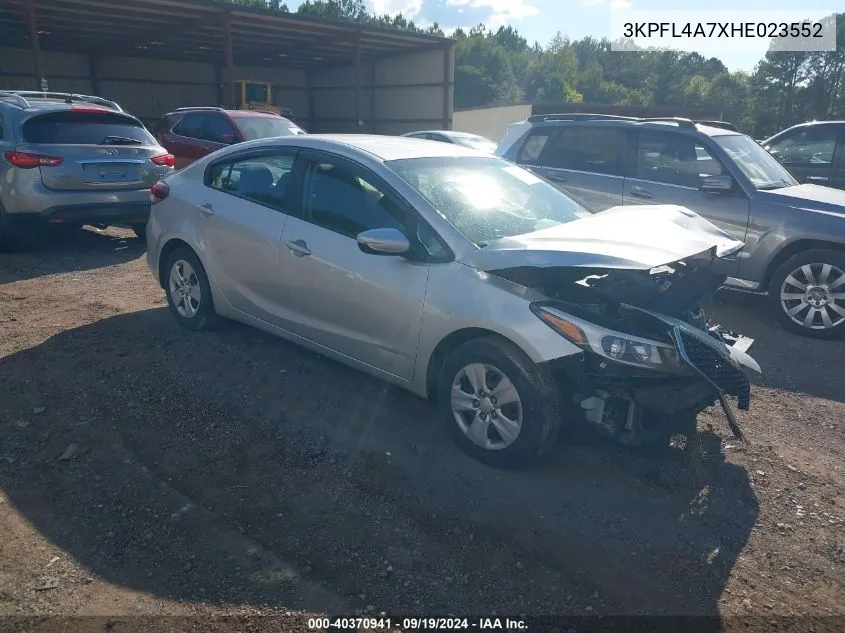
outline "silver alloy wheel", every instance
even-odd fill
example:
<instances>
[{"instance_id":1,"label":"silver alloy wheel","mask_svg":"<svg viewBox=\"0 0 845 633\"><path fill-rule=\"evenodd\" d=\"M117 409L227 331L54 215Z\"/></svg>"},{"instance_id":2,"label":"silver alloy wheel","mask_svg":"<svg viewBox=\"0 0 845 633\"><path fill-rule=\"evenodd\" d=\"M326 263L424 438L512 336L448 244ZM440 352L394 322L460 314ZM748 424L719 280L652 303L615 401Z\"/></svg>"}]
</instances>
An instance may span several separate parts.
<instances>
[{"instance_id":1,"label":"silver alloy wheel","mask_svg":"<svg viewBox=\"0 0 845 633\"><path fill-rule=\"evenodd\" d=\"M451 407L454 419L461 429L473 443L487 450L500 450L508 447L516 441L522 428L523 414L522 402L515 386L505 374L492 365L480 363L473 363L462 368L456 375L451 388Z\"/></svg>"},{"instance_id":2,"label":"silver alloy wheel","mask_svg":"<svg viewBox=\"0 0 845 633\"><path fill-rule=\"evenodd\" d=\"M795 269L786 277L780 288L780 299L782 308L787 316L795 323L805 328L819 330L827 330L841 325L845 320L845 271L831 264L811 263Z\"/></svg>"},{"instance_id":3,"label":"silver alloy wheel","mask_svg":"<svg viewBox=\"0 0 845 633\"><path fill-rule=\"evenodd\" d=\"M174 262L170 272L169 281L170 294L175 308L179 315L188 319L194 317L198 312L202 296L202 292L197 275L190 263L181 259Z\"/></svg>"}]
</instances>

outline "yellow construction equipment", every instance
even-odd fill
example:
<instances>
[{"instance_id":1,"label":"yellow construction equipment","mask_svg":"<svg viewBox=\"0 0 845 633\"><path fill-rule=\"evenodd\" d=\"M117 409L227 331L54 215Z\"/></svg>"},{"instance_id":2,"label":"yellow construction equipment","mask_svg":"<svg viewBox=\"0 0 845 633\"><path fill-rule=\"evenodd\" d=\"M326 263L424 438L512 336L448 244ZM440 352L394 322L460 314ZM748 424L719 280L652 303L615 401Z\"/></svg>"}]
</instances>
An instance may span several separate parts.
<instances>
[{"instance_id":1,"label":"yellow construction equipment","mask_svg":"<svg viewBox=\"0 0 845 633\"><path fill-rule=\"evenodd\" d=\"M293 113L290 109L277 106L273 104L273 84L268 82L263 82L247 80L234 80L236 99L236 108L242 110L252 110L272 112L288 118L293 118Z\"/></svg>"}]
</instances>

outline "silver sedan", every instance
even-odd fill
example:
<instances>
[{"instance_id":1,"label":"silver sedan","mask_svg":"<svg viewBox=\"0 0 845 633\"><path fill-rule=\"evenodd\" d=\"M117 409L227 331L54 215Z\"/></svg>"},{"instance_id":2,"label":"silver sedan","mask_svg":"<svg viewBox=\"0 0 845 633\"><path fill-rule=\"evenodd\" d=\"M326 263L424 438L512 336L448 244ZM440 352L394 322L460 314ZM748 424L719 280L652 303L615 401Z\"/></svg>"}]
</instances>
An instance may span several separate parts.
<instances>
[{"instance_id":1,"label":"silver sedan","mask_svg":"<svg viewBox=\"0 0 845 633\"><path fill-rule=\"evenodd\" d=\"M179 324L191 330L205 330L222 317L238 320L299 344L436 401L459 445L469 454L493 466L519 466L540 454L552 443L563 420L588 424L618 440L636 444L694 430L696 414L714 402L721 402L731 417L725 395L736 395L741 408L748 407L747 373L760 370L745 352L751 340L703 328L698 302L719 286L719 278L708 272L711 259L732 256L743 246L700 217L680 207L616 208L593 215L535 174L502 159L457 145L408 138L358 135L308 135L246 142L211 154L156 184L151 191L153 208L147 231L149 263Z\"/></svg>"}]
</instances>

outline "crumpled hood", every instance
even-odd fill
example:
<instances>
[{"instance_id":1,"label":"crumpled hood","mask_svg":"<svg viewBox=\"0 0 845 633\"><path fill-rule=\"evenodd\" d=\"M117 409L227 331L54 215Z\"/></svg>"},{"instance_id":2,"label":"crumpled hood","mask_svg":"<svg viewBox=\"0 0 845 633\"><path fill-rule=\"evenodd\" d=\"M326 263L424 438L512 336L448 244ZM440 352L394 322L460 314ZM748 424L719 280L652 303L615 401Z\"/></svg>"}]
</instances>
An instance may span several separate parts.
<instances>
[{"instance_id":1,"label":"crumpled hood","mask_svg":"<svg viewBox=\"0 0 845 633\"><path fill-rule=\"evenodd\" d=\"M615 207L574 221L531 233L497 240L467 256L466 262L480 270L489 271L520 267L578 267L646 270L693 256L716 247L718 256L730 255L745 246L688 208L675 205L633 205Z\"/></svg>"},{"instance_id":2,"label":"crumpled hood","mask_svg":"<svg viewBox=\"0 0 845 633\"><path fill-rule=\"evenodd\" d=\"M803 210L820 212L845 218L845 191L813 184L802 184L783 188L757 192L752 199L752 204L758 202L768 203L773 202L777 204L786 205Z\"/></svg>"}]
</instances>

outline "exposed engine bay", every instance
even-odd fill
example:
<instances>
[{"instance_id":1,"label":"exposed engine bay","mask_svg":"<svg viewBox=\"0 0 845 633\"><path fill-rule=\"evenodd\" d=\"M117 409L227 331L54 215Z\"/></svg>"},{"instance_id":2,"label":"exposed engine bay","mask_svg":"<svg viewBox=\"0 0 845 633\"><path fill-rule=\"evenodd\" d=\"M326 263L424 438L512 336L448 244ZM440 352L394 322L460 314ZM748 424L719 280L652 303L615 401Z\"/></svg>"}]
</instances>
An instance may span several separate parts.
<instances>
[{"instance_id":1,"label":"exposed engine bay","mask_svg":"<svg viewBox=\"0 0 845 633\"><path fill-rule=\"evenodd\" d=\"M748 410L751 397L747 373L760 372L756 362L745 353L753 341L709 322L701 306L721 288L726 277L715 270L714 262L721 262L713 250L649 270L621 268L605 269L559 266L510 268L490 272L548 297L537 309L568 326L558 331L581 347L585 353L563 359L552 369L572 408L568 413L624 443L637 444L695 432L696 416L709 406L720 402L735 437L743 437L726 397L736 396L738 409Z\"/></svg>"}]
</instances>

